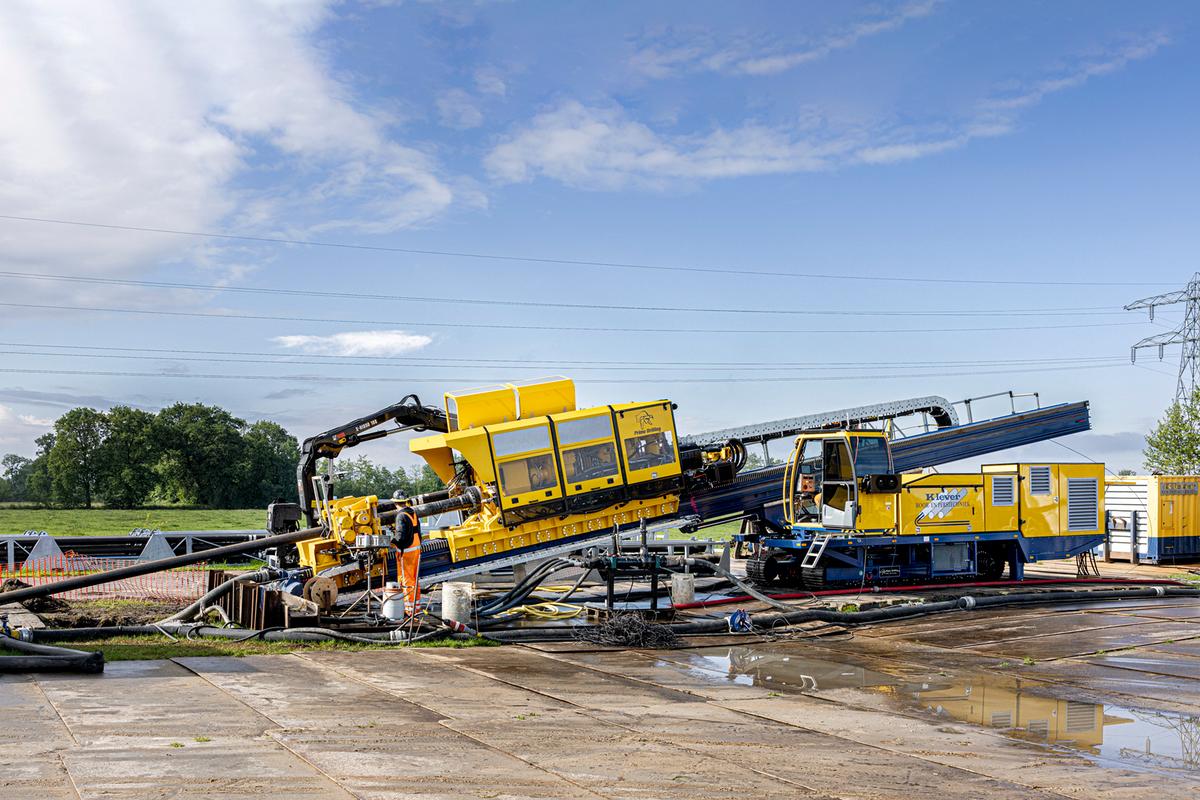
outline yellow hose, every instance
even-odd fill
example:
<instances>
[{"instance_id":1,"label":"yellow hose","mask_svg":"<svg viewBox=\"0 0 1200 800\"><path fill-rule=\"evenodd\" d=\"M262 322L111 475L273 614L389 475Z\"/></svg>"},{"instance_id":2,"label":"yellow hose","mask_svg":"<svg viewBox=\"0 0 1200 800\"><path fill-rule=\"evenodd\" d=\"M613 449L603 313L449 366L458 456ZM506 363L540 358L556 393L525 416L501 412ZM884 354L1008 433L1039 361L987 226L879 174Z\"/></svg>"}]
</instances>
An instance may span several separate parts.
<instances>
[{"instance_id":1,"label":"yellow hose","mask_svg":"<svg viewBox=\"0 0 1200 800\"><path fill-rule=\"evenodd\" d=\"M503 616L514 616L522 614L543 619L569 619L579 615L585 610L583 606L574 604L549 602L534 603L515 607Z\"/></svg>"}]
</instances>

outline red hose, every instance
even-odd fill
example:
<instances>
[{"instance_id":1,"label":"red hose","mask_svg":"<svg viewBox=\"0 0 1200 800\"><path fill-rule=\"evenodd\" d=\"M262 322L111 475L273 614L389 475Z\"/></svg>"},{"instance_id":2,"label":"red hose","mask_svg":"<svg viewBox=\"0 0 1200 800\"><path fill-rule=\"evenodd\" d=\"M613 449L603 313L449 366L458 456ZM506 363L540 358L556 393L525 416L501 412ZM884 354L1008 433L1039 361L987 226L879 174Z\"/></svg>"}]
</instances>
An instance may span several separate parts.
<instances>
[{"instance_id":1,"label":"red hose","mask_svg":"<svg viewBox=\"0 0 1200 800\"><path fill-rule=\"evenodd\" d=\"M1079 578L1064 578L1060 579L1031 579L1020 581L1011 580L945 584L891 586L878 587L828 590L793 593L769 594L771 598L779 600L800 599L814 597L866 593L881 593L926 590L941 590L965 588L1042 585L1053 584L1124 584L1185 586L1182 582L1166 579ZM748 595L740 595L673 605L673 609L692 609L750 601L755 599Z\"/></svg>"}]
</instances>

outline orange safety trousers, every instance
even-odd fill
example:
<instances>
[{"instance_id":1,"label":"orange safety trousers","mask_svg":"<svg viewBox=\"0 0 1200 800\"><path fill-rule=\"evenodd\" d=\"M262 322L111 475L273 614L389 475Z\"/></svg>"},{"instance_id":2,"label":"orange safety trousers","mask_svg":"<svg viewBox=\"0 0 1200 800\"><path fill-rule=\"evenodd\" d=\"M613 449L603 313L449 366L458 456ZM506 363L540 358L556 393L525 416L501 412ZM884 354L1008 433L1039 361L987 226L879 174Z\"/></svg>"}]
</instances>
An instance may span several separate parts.
<instances>
[{"instance_id":1,"label":"orange safety trousers","mask_svg":"<svg viewBox=\"0 0 1200 800\"><path fill-rule=\"evenodd\" d=\"M416 612L420 598L419 569L421 550L421 536L418 528L414 533L413 541L409 547L399 552L397 561L399 582L404 596L404 605L406 616L411 616ZM417 519L413 514L411 518L416 529Z\"/></svg>"}]
</instances>

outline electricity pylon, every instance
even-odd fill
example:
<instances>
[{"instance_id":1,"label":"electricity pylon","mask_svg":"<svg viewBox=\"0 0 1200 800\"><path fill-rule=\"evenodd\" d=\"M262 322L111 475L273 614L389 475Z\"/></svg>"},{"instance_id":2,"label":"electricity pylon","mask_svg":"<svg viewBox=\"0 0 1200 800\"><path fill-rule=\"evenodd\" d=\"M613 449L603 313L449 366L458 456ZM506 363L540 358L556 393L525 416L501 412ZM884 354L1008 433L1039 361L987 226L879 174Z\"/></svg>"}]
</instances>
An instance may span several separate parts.
<instances>
[{"instance_id":1,"label":"electricity pylon","mask_svg":"<svg viewBox=\"0 0 1200 800\"><path fill-rule=\"evenodd\" d=\"M1185 303L1185 317L1179 327L1172 331L1148 337L1134 344L1131 349L1131 359L1135 364L1138 349L1158 348L1159 359L1163 359L1165 347L1169 345L1181 344L1181 352L1175 401L1180 402L1191 396L1195 387L1200 366L1200 273L1195 273L1185 289L1138 300L1124 306L1126 310L1148 309L1150 319L1154 320L1154 311L1157 306Z\"/></svg>"}]
</instances>

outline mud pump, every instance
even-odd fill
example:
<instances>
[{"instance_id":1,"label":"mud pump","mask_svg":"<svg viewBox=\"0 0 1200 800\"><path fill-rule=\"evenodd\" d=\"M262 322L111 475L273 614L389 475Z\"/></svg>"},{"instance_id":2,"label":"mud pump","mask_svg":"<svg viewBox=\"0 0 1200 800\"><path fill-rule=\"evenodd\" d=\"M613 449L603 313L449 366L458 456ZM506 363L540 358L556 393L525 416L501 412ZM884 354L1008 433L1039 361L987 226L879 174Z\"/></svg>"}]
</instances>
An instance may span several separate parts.
<instances>
[{"instance_id":1,"label":"mud pump","mask_svg":"<svg viewBox=\"0 0 1200 800\"><path fill-rule=\"evenodd\" d=\"M268 527L273 534L298 529L302 517L310 527L321 526L328 534L296 543L295 553L281 554L283 566L298 566L311 576L306 593L335 591L362 583L397 579L406 586L407 600L414 601L420 586L502 565L508 561L566 553L651 521L675 518L688 494L729 483L745 463L745 450L737 440L681 447L676 432L673 402L662 400L576 408L574 382L564 377L446 393L443 408L423 405L414 394L383 410L305 440L297 473L300 504L274 503L268 510ZM335 497L333 466L318 474L318 460L336 458L344 449L403 431L431 432L410 442L411 451L421 456L445 484L444 490L411 498ZM464 520L450 528L421 532L420 520L450 511L463 512Z\"/></svg>"}]
</instances>

